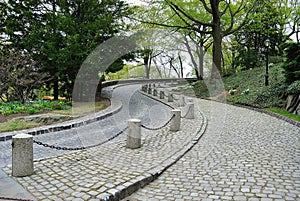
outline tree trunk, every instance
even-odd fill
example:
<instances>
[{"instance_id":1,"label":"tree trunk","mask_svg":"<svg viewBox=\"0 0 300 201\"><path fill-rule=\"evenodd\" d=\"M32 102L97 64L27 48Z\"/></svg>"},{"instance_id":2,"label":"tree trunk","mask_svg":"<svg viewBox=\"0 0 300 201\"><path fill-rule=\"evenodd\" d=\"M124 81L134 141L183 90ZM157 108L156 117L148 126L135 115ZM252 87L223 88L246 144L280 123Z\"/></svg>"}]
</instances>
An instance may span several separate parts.
<instances>
[{"instance_id":1,"label":"tree trunk","mask_svg":"<svg viewBox=\"0 0 300 201\"><path fill-rule=\"evenodd\" d=\"M145 55L143 59L144 59L145 74L147 75L145 75L148 80L150 77L150 70L149 61L149 57L147 54L146 57Z\"/></svg>"},{"instance_id":2,"label":"tree trunk","mask_svg":"<svg viewBox=\"0 0 300 201\"><path fill-rule=\"evenodd\" d=\"M54 87L53 85L54 91L54 100L58 100L59 93L58 84L58 77L56 76L54 80Z\"/></svg>"},{"instance_id":3,"label":"tree trunk","mask_svg":"<svg viewBox=\"0 0 300 201\"><path fill-rule=\"evenodd\" d=\"M198 60L199 70L200 76L196 78L199 79L197 80L203 79L204 73L204 59L205 51L203 45L203 44L199 46L197 46L197 50Z\"/></svg>"},{"instance_id":4,"label":"tree trunk","mask_svg":"<svg viewBox=\"0 0 300 201\"><path fill-rule=\"evenodd\" d=\"M219 0L210 0L213 14L212 36L213 38L213 60L211 77L213 79L220 77L217 75L221 74L221 68L222 48L222 35L221 24L219 8Z\"/></svg>"}]
</instances>

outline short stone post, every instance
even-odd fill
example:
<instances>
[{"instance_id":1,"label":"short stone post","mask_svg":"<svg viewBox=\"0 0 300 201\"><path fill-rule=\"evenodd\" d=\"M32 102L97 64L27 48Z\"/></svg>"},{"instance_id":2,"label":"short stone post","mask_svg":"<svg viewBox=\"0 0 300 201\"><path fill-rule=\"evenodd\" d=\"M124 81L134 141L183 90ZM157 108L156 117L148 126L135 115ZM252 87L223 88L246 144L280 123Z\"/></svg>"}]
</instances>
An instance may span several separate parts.
<instances>
[{"instance_id":1,"label":"short stone post","mask_svg":"<svg viewBox=\"0 0 300 201\"><path fill-rule=\"evenodd\" d=\"M157 96L157 89L153 89L153 96Z\"/></svg>"},{"instance_id":2,"label":"short stone post","mask_svg":"<svg viewBox=\"0 0 300 201\"><path fill-rule=\"evenodd\" d=\"M164 99L165 93L164 95L164 91L160 91L160 99Z\"/></svg>"},{"instance_id":3,"label":"short stone post","mask_svg":"<svg viewBox=\"0 0 300 201\"><path fill-rule=\"evenodd\" d=\"M187 105L187 109L188 107L187 113L185 117L187 119L194 119L194 103L188 102Z\"/></svg>"},{"instance_id":4,"label":"short stone post","mask_svg":"<svg viewBox=\"0 0 300 201\"><path fill-rule=\"evenodd\" d=\"M184 96L180 96L179 101L179 106L182 107L185 105L185 101Z\"/></svg>"},{"instance_id":5,"label":"short stone post","mask_svg":"<svg viewBox=\"0 0 300 201\"><path fill-rule=\"evenodd\" d=\"M173 95L170 91L168 94L168 102L173 102Z\"/></svg>"},{"instance_id":6,"label":"short stone post","mask_svg":"<svg viewBox=\"0 0 300 201\"><path fill-rule=\"evenodd\" d=\"M170 131L174 131L175 132L180 130L181 118L181 110L177 109L173 109L172 111L171 109L171 114L172 116L175 115L171 121L170 124Z\"/></svg>"},{"instance_id":7,"label":"short stone post","mask_svg":"<svg viewBox=\"0 0 300 201\"><path fill-rule=\"evenodd\" d=\"M137 119L129 119L128 122L128 131L127 138L126 147L129 148L133 149L141 147L141 120Z\"/></svg>"},{"instance_id":8,"label":"short stone post","mask_svg":"<svg viewBox=\"0 0 300 201\"><path fill-rule=\"evenodd\" d=\"M142 85L142 89L140 89L144 92L147 92L147 85Z\"/></svg>"},{"instance_id":9,"label":"short stone post","mask_svg":"<svg viewBox=\"0 0 300 201\"><path fill-rule=\"evenodd\" d=\"M33 162L33 136L26 134L18 134L12 137L12 176L16 177L20 177L32 175L34 171Z\"/></svg>"}]
</instances>

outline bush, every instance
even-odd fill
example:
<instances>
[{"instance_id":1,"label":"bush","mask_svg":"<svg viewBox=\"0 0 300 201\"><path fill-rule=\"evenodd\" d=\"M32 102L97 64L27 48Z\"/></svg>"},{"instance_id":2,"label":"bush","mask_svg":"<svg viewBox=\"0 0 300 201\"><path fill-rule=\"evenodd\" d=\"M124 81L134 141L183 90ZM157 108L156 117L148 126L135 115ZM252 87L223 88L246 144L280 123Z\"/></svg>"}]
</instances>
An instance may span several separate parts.
<instances>
[{"instance_id":1,"label":"bush","mask_svg":"<svg viewBox=\"0 0 300 201\"><path fill-rule=\"evenodd\" d=\"M1 103L0 104L0 115L9 115L14 114L23 113L27 112L29 114L33 114L37 113L41 111L62 110L67 110L71 108L71 102L61 101L52 101L54 102L46 101L28 101L23 104L19 102Z\"/></svg>"},{"instance_id":2,"label":"bush","mask_svg":"<svg viewBox=\"0 0 300 201\"><path fill-rule=\"evenodd\" d=\"M28 110L28 114L32 115L38 112L33 108L29 108Z\"/></svg>"},{"instance_id":3,"label":"bush","mask_svg":"<svg viewBox=\"0 0 300 201\"><path fill-rule=\"evenodd\" d=\"M288 84L292 84L295 81L300 80L300 67L299 69L300 63L300 43L287 43L289 44L285 44L286 48L286 56L287 58L282 67L283 67L285 71L284 71L286 79L286 83Z\"/></svg>"},{"instance_id":4,"label":"bush","mask_svg":"<svg viewBox=\"0 0 300 201\"><path fill-rule=\"evenodd\" d=\"M287 91L288 94L292 95L296 95L300 94L300 80L293 82L292 84L288 86Z\"/></svg>"}]
</instances>

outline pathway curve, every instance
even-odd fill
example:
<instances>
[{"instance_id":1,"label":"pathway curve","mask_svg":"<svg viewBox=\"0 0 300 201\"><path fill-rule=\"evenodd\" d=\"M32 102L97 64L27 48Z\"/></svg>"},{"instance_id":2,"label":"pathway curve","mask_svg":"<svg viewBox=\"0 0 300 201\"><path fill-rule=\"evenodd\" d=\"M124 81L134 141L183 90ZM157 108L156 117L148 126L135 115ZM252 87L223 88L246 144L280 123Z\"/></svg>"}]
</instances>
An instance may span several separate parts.
<instances>
[{"instance_id":1,"label":"pathway curve","mask_svg":"<svg viewBox=\"0 0 300 201\"><path fill-rule=\"evenodd\" d=\"M121 100L122 104L122 108L121 111L114 115L93 123L76 128L44 134L39 135L34 137L35 140L44 142L45 143L58 146L69 147L81 147L100 143L112 137L127 126L127 119L132 118L140 118L145 125L149 124L153 125L157 124L161 121L167 120L168 116L164 114L158 117L152 116L158 113L150 114L151 110L156 108L162 111L168 112L169 108L152 99L144 96L137 92L141 85L127 85L115 89L112 96L112 107L116 104L118 105ZM71 152L71 151L48 149L44 147L34 144L34 159L40 159L63 154ZM0 167L6 166L11 164L11 140L6 141L0 141Z\"/></svg>"},{"instance_id":2,"label":"pathway curve","mask_svg":"<svg viewBox=\"0 0 300 201\"><path fill-rule=\"evenodd\" d=\"M202 135L206 127L206 120L200 112L196 105L195 119L181 119L182 123L181 130L177 132L171 132L168 125L158 130L152 130L142 129L142 147L134 150L126 148L126 132L114 139L100 146L85 150L62 154L62 155L45 158L34 162L34 174L26 177L12 178L23 186L36 200L118 200L129 195L137 189L147 184L157 178L161 173L172 165L188 151L199 139ZM123 108L121 112L114 116L114 122L127 122L128 117L141 118L144 125L151 128L159 128L171 119L170 108L136 91L140 86L129 86L133 89L133 94L123 90L124 97L119 98L129 101L123 103ZM2 169L9 175L11 174L11 166L6 166ZM149 102L154 102L155 104L146 105L142 102L146 100ZM117 99L118 97L112 97L113 99ZM121 125L117 123L117 127Z\"/></svg>"},{"instance_id":3,"label":"pathway curve","mask_svg":"<svg viewBox=\"0 0 300 201\"><path fill-rule=\"evenodd\" d=\"M196 146L175 164L166 171L156 180L124 200L135 201L140 200L145 201L176 200L262 200L266 201L273 200L300 200L300 128L278 119L265 114L242 108L204 100L198 100L197 103L208 119L208 127L203 137Z\"/></svg>"}]
</instances>

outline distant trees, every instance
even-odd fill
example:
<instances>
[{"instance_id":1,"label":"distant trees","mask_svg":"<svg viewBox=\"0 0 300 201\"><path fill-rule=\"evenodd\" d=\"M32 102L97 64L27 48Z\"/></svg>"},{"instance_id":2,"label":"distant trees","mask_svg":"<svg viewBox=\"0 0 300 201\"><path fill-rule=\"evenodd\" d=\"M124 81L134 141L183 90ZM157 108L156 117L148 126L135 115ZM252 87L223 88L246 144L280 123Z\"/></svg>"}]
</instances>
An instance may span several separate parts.
<instances>
[{"instance_id":1,"label":"distant trees","mask_svg":"<svg viewBox=\"0 0 300 201\"><path fill-rule=\"evenodd\" d=\"M36 67L45 72L49 73L52 79L48 83L54 90L54 99L58 98L59 93L71 97L74 82L80 66L89 53L97 46L104 41L112 37L122 31L128 29L122 18L128 14L128 6L121 0L107 0L103 1L95 0L79 0L75 1L69 0L38 0L34 1L26 0L22 1L16 0L0 1L0 20L0 35L4 35L6 41L10 45L5 47L23 50L30 54L36 63ZM123 63L119 61L112 67L114 71L123 67Z\"/></svg>"},{"instance_id":2,"label":"distant trees","mask_svg":"<svg viewBox=\"0 0 300 201\"><path fill-rule=\"evenodd\" d=\"M148 11L152 19L146 19L143 21L151 24L169 28L176 30L185 30L203 35L204 39L209 34L212 38L212 52L213 58L212 77L215 77L215 72L221 72L222 60L222 42L223 38L232 34L243 26L248 19L248 15L256 4L255 0L251 1L241 0L232 2L230 1L212 0L208 1L202 0L194 0L186 2L187 1L171 0L163 0L159 1L149 1L152 3L152 7Z\"/></svg>"}]
</instances>

